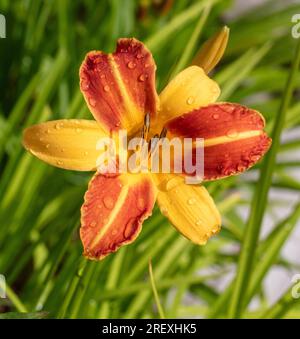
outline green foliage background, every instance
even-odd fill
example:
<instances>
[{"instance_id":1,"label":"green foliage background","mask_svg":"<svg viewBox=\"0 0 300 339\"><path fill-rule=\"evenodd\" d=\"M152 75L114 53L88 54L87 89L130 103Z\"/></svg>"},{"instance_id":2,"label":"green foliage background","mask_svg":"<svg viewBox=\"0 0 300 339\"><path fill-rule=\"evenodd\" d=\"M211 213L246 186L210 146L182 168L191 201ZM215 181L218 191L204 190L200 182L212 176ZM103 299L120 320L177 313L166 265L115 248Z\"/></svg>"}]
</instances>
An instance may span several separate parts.
<instances>
[{"instance_id":1,"label":"green foliage background","mask_svg":"<svg viewBox=\"0 0 300 339\"><path fill-rule=\"evenodd\" d=\"M117 0L20 0L16 1L0 0L0 12L5 15L7 22L7 39L0 39L0 198L0 271L7 279L7 299L0 299L0 317L65 317L120 318L159 317L157 309L163 309L166 317L300 317L299 299L293 299L289 288L273 306L269 304L263 284L265 277L274 265L284 267L292 272L300 270L295 264L282 258L281 251L297 223L300 213L299 203L292 207L290 215L284 220L277 220L273 229L266 237L259 239L263 218L285 203L279 196L271 200L268 196L270 188L276 188L281 192L294 192L299 199L300 180L293 176L291 170L299 170L300 160L284 161L277 157L300 149L300 135L289 141L280 144L281 131L293 129L300 124L299 86L299 48L296 40L291 37L291 16L300 11L300 4L273 0L230 20L223 13L231 13L232 1L202 0L175 0L170 10L164 10L153 1ZM100 262L88 262L81 257L82 249L78 234L80 206L91 174L65 171L46 165L25 152L21 145L22 128L38 122L63 118L92 118L79 91L78 68L86 53L94 49L112 51L118 37L135 37L145 42L152 51L157 63L158 90L163 88L171 75L187 65L203 42L226 23L231 29L230 41L225 57L212 76L222 87L222 100L249 104L263 113L267 121L267 129L273 138L273 146L265 160L250 171L254 173L206 184L223 216L223 230L204 247L197 247L178 234L156 208L151 219L145 222L142 233L134 244L127 246ZM213 282L223 277L236 268L233 280L221 293ZM150 282L148 267L149 258L153 264L154 286ZM249 310L249 303L255 296L260 306L254 311ZM249 209L249 218L245 221L239 212L240 206ZM158 292L161 306L151 290L155 286ZM224 251L229 245L241 250Z\"/></svg>"}]
</instances>

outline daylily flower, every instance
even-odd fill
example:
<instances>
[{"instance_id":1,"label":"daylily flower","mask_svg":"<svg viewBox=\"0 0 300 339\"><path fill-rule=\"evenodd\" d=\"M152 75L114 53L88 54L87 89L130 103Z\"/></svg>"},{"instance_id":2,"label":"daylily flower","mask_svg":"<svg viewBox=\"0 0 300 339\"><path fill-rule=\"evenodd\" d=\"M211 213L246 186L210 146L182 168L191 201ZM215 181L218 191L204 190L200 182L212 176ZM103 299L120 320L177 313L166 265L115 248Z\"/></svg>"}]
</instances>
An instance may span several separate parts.
<instances>
[{"instance_id":1,"label":"daylily flower","mask_svg":"<svg viewBox=\"0 0 300 339\"><path fill-rule=\"evenodd\" d=\"M204 68L194 65L185 69L172 79L158 97L155 87L155 63L150 52L142 43L135 39L119 39L115 53L111 54L95 51L88 53L80 69L80 88L95 121L71 119L46 122L27 128L24 133L23 144L31 153L49 164L66 169L84 171L96 171L96 161L100 153L96 149L96 143L100 137L114 134L121 129L127 129L129 136L134 136L143 128L145 115L150 114L150 136L164 128L168 130L167 137L204 137L204 180L214 180L241 173L256 163L270 147L271 140L263 130L265 123L261 114L254 110L234 103L215 103L220 93L219 86L206 73L217 63L218 55L206 63ZM90 181L81 211L81 223L80 234L84 249L84 254L87 258L98 260L117 250L120 246L133 242L140 232L144 220L150 216L156 200L162 212L182 234L196 244L205 244L209 238L220 230L221 220L220 215L212 199L204 186L186 184L182 174L125 173L109 176L96 173Z\"/></svg>"}]
</instances>

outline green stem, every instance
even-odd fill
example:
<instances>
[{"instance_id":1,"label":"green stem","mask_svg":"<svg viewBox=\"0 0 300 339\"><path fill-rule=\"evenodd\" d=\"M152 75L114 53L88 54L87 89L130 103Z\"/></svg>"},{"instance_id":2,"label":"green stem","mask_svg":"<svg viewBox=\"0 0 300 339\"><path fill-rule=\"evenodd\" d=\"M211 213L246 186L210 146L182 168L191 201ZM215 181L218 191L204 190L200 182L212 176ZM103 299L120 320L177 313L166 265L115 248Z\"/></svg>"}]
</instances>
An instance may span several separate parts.
<instances>
[{"instance_id":1,"label":"green stem","mask_svg":"<svg viewBox=\"0 0 300 339\"><path fill-rule=\"evenodd\" d=\"M260 174L260 178L253 198L252 206L250 215L246 229L244 239L238 264L236 279L229 308L229 317L232 318L240 317L242 312L242 301L247 289L248 281L250 280L255 252L263 218L265 209L267 202L269 189L271 185L273 171L275 167L277 151L278 151L280 144L280 137L283 129L286 116L286 112L289 106L294 88L295 81L300 61L300 42L299 40L292 66L287 82L283 97L272 134L273 144L269 152L266 156L263 163Z\"/></svg>"},{"instance_id":2,"label":"green stem","mask_svg":"<svg viewBox=\"0 0 300 339\"><path fill-rule=\"evenodd\" d=\"M160 300L157 290L153 273L152 264L150 259L149 262L149 273L151 285L153 291L154 297L159 315L161 319L165 319L165 314L162 306Z\"/></svg>"}]
</instances>

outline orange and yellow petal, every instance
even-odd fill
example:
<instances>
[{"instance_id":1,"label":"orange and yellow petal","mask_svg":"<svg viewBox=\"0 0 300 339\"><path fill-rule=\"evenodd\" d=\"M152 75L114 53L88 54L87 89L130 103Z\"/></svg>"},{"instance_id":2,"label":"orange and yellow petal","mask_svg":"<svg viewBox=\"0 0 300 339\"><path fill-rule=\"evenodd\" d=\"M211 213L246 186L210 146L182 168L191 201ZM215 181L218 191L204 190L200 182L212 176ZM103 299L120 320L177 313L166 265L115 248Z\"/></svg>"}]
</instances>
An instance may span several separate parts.
<instances>
[{"instance_id":1,"label":"orange and yellow petal","mask_svg":"<svg viewBox=\"0 0 300 339\"><path fill-rule=\"evenodd\" d=\"M118 250L121 246L133 242L141 231L142 223L152 212L156 197L156 188L150 176L139 174L124 174L117 176L104 176L97 173L90 182L88 190L85 195L85 200L81 210L81 225L80 234L84 249L84 254L87 258L95 260L100 260L109 254Z\"/></svg>"},{"instance_id":2,"label":"orange and yellow petal","mask_svg":"<svg viewBox=\"0 0 300 339\"><path fill-rule=\"evenodd\" d=\"M216 101L220 94L220 90L218 84L207 76L202 68L195 66L190 66L173 78L161 93L159 97L160 99L160 109L156 122L159 126L159 128L168 121L200 107L208 105Z\"/></svg>"},{"instance_id":3,"label":"orange and yellow petal","mask_svg":"<svg viewBox=\"0 0 300 339\"><path fill-rule=\"evenodd\" d=\"M100 51L95 51L88 53L80 68L80 87L88 106L94 117L103 127L108 132L115 131L122 129L127 129L129 133L133 133L142 126L145 113L149 113L154 117L158 107L158 98L155 87L155 77L156 65L150 52L143 43L135 39L119 39L117 45L116 51L112 54L106 54Z\"/></svg>"},{"instance_id":4,"label":"orange and yellow petal","mask_svg":"<svg viewBox=\"0 0 300 339\"><path fill-rule=\"evenodd\" d=\"M106 132L102 130L97 122L92 120L83 120L71 119L69 120L61 120L51 121L34 125L24 130L23 137L23 144L26 149L38 158L51 165L66 169L84 171L96 170L96 163L100 153L96 148L99 139L106 136Z\"/></svg>"},{"instance_id":5,"label":"orange and yellow petal","mask_svg":"<svg viewBox=\"0 0 300 339\"><path fill-rule=\"evenodd\" d=\"M203 186L186 184L183 178L175 174L156 174L156 180L158 187L157 201L161 211L170 221L179 232L194 243L201 245L205 244L209 238L219 232L221 224L221 218L212 198Z\"/></svg>"},{"instance_id":6,"label":"orange and yellow petal","mask_svg":"<svg viewBox=\"0 0 300 339\"><path fill-rule=\"evenodd\" d=\"M256 163L267 151L271 144L271 140L264 131L265 121L262 115L258 112L254 110L238 104L228 103L219 103L210 105L185 114L168 122L167 126L170 136L178 136L182 138L204 138L204 180L210 180L217 179L239 173L243 172Z\"/></svg>"}]
</instances>

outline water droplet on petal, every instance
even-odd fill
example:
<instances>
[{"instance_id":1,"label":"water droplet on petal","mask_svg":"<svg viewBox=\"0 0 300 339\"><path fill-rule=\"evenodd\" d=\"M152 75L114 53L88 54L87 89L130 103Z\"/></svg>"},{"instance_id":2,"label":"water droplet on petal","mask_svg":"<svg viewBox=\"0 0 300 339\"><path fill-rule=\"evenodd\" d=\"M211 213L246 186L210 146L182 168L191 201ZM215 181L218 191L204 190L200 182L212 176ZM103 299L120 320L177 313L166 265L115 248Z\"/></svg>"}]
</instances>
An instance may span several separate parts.
<instances>
[{"instance_id":1,"label":"water droplet on petal","mask_svg":"<svg viewBox=\"0 0 300 339\"><path fill-rule=\"evenodd\" d=\"M146 77L145 76L144 74L141 74L138 79L140 82L144 82Z\"/></svg>"},{"instance_id":2,"label":"water droplet on petal","mask_svg":"<svg viewBox=\"0 0 300 339\"><path fill-rule=\"evenodd\" d=\"M63 127L63 123L59 122L60 123L56 123L55 128L58 130L62 128Z\"/></svg>"},{"instance_id":3,"label":"water droplet on petal","mask_svg":"<svg viewBox=\"0 0 300 339\"><path fill-rule=\"evenodd\" d=\"M85 91L87 91L88 90L90 85L89 86L89 82L87 80L83 79L81 82L81 89Z\"/></svg>"},{"instance_id":4,"label":"water droplet on petal","mask_svg":"<svg viewBox=\"0 0 300 339\"><path fill-rule=\"evenodd\" d=\"M58 160L57 162L56 162L58 166L62 166L63 165L63 161Z\"/></svg>"},{"instance_id":5,"label":"water droplet on petal","mask_svg":"<svg viewBox=\"0 0 300 339\"><path fill-rule=\"evenodd\" d=\"M114 206L114 202L112 198L110 197L105 197L103 200L104 206L108 209L112 209Z\"/></svg>"},{"instance_id":6,"label":"water droplet on petal","mask_svg":"<svg viewBox=\"0 0 300 339\"><path fill-rule=\"evenodd\" d=\"M45 146L48 150L50 148L50 144L46 144L46 146Z\"/></svg>"},{"instance_id":7,"label":"water droplet on petal","mask_svg":"<svg viewBox=\"0 0 300 339\"><path fill-rule=\"evenodd\" d=\"M202 224L202 222L199 218L197 221L196 219L195 225L197 226L201 226Z\"/></svg>"},{"instance_id":8,"label":"water droplet on petal","mask_svg":"<svg viewBox=\"0 0 300 339\"><path fill-rule=\"evenodd\" d=\"M238 136L238 132L234 129L232 129L227 132L227 136L230 138L236 138Z\"/></svg>"},{"instance_id":9,"label":"water droplet on petal","mask_svg":"<svg viewBox=\"0 0 300 339\"><path fill-rule=\"evenodd\" d=\"M165 216L169 215L168 214L168 209L164 206L160 206L161 213Z\"/></svg>"},{"instance_id":10,"label":"water droplet on petal","mask_svg":"<svg viewBox=\"0 0 300 339\"><path fill-rule=\"evenodd\" d=\"M214 113L212 116L212 117L214 120L218 120L219 118L219 114L218 113Z\"/></svg>"},{"instance_id":11,"label":"water droplet on petal","mask_svg":"<svg viewBox=\"0 0 300 339\"><path fill-rule=\"evenodd\" d=\"M179 181L177 177L176 177L169 179L165 184L165 189L166 191L170 191L175 188L179 186L181 182ZM176 194L176 191L175 192Z\"/></svg>"},{"instance_id":12,"label":"water droplet on petal","mask_svg":"<svg viewBox=\"0 0 300 339\"><path fill-rule=\"evenodd\" d=\"M143 211L145 207L145 202L144 198L139 198L137 202L137 206L139 210Z\"/></svg>"},{"instance_id":13,"label":"water droplet on petal","mask_svg":"<svg viewBox=\"0 0 300 339\"><path fill-rule=\"evenodd\" d=\"M246 170L246 169L245 165L241 164L238 164L236 168L236 169L238 172L242 172Z\"/></svg>"},{"instance_id":14,"label":"water droplet on petal","mask_svg":"<svg viewBox=\"0 0 300 339\"><path fill-rule=\"evenodd\" d=\"M105 85L103 88L103 89L105 92L109 92L110 88L108 85Z\"/></svg>"},{"instance_id":15,"label":"water droplet on petal","mask_svg":"<svg viewBox=\"0 0 300 339\"><path fill-rule=\"evenodd\" d=\"M186 103L189 105L193 104L195 100L195 98L191 96L189 98L188 96Z\"/></svg>"},{"instance_id":16,"label":"water droplet on petal","mask_svg":"<svg viewBox=\"0 0 300 339\"><path fill-rule=\"evenodd\" d=\"M133 69L137 66L136 65L133 61L129 61L131 62L128 62L127 66L129 69Z\"/></svg>"},{"instance_id":17,"label":"water droplet on petal","mask_svg":"<svg viewBox=\"0 0 300 339\"><path fill-rule=\"evenodd\" d=\"M213 231L211 231L213 235L217 234L220 230L220 228L218 227L213 229L211 230Z\"/></svg>"},{"instance_id":18,"label":"water droplet on petal","mask_svg":"<svg viewBox=\"0 0 300 339\"><path fill-rule=\"evenodd\" d=\"M101 74L100 78L103 79L105 78L105 74Z\"/></svg>"},{"instance_id":19,"label":"water droplet on petal","mask_svg":"<svg viewBox=\"0 0 300 339\"><path fill-rule=\"evenodd\" d=\"M254 155L256 154L250 156L250 160L253 162L257 162L260 158L262 156L258 155Z\"/></svg>"},{"instance_id":20,"label":"water droplet on petal","mask_svg":"<svg viewBox=\"0 0 300 339\"><path fill-rule=\"evenodd\" d=\"M141 59L143 56L143 54L142 53L138 53L136 57L137 59Z\"/></svg>"},{"instance_id":21,"label":"water droplet on petal","mask_svg":"<svg viewBox=\"0 0 300 339\"><path fill-rule=\"evenodd\" d=\"M88 99L90 106L95 107L97 102L93 97L91 97Z\"/></svg>"},{"instance_id":22,"label":"water droplet on petal","mask_svg":"<svg viewBox=\"0 0 300 339\"><path fill-rule=\"evenodd\" d=\"M126 223L125 229L123 233L124 237L127 238L131 237L131 236L134 232L135 228L134 223L135 225L134 221L135 221L134 219L130 219L127 224Z\"/></svg>"},{"instance_id":23,"label":"water droplet on petal","mask_svg":"<svg viewBox=\"0 0 300 339\"><path fill-rule=\"evenodd\" d=\"M196 203L196 199L194 198L189 198L187 202L189 206L190 205L194 205Z\"/></svg>"},{"instance_id":24,"label":"water droplet on petal","mask_svg":"<svg viewBox=\"0 0 300 339\"><path fill-rule=\"evenodd\" d=\"M96 221L92 221L90 224L91 227L96 227L97 224Z\"/></svg>"}]
</instances>

